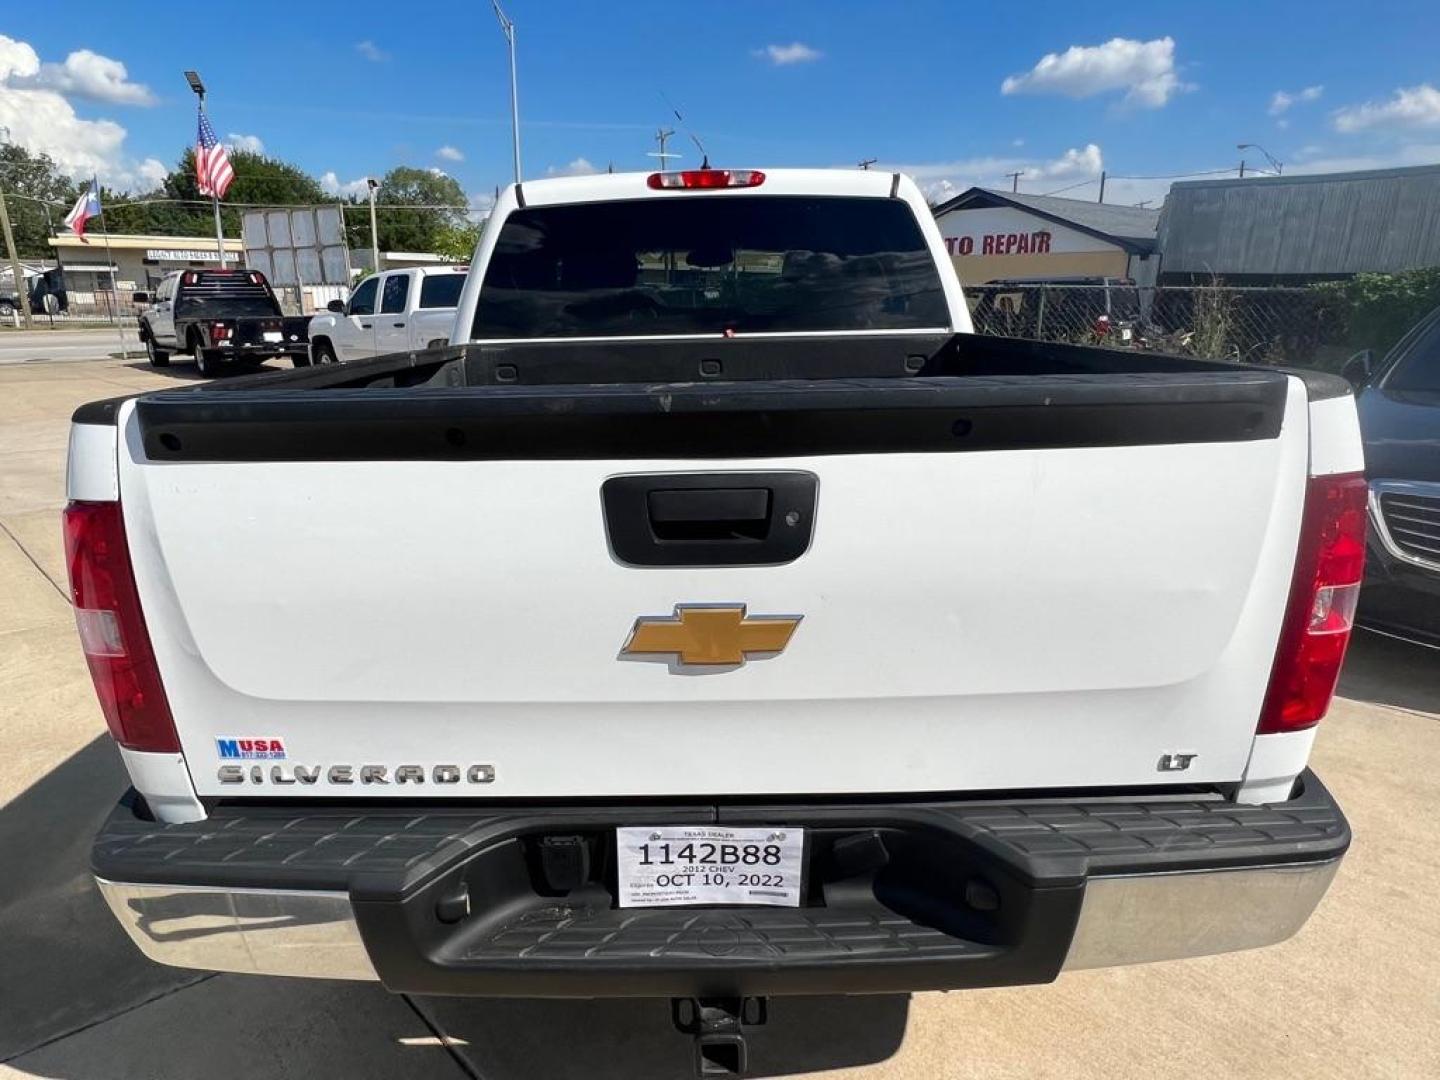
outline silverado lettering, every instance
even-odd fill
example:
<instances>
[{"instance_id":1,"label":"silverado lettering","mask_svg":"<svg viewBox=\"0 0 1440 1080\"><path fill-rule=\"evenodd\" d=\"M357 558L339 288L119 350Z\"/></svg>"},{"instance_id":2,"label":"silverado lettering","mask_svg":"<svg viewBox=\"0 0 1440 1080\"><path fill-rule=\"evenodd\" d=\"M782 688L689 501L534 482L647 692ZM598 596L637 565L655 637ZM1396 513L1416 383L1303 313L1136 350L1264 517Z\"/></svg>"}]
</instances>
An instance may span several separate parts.
<instances>
[{"instance_id":1,"label":"silverado lettering","mask_svg":"<svg viewBox=\"0 0 1440 1080\"><path fill-rule=\"evenodd\" d=\"M287 785L298 784L317 784L323 771L327 783L333 785L353 784L356 765L307 766L302 764L276 765L266 770L261 766L221 765L217 770L217 779L221 784L232 785L245 783ZM397 783L424 784L428 775L430 782L439 785L459 784L463 777L469 784L487 784L495 782L494 766L476 764L462 770L456 765L438 765L428 768L418 765L403 765L393 768ZM363 765L359 768L363 783L383 783L389 767L381 765Z\"/></svg>"}]
</instances>

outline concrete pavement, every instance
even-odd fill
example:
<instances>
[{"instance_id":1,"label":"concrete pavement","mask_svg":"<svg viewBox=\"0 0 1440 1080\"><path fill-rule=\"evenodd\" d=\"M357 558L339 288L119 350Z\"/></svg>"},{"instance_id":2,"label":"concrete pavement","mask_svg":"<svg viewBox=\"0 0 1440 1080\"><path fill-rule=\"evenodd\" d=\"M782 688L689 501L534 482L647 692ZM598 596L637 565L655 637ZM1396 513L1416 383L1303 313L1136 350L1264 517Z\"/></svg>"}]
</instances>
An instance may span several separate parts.
<instances>
[{"instance_id":1,"label":"concrete pavement","mask_svg":"<svg viewBox=\"0 0 1440 1080\"><path fill-rule=\"evenodd\" d=\"M99 360L117 356L121 353L122 333L113 327L99 329L58 330L38 329L29 331L0 329L0 365L53 361ZM126 355L138 358L145 354L132 325L122 328Z\"/></svg>"},{"instance_id":2,"label":"concrete pavement","mask_svg":"<svg viewBox=\"0 0 1440 1080\"><path fill-rule=\"evenodd\" d=\"M671 1031L665 1002L548 1002L402 998L369 984L324 983L190 972L151 965L131 946L103 906L85 869L90 834L126 783L106 738L67 609L57 513L63 501L64 450L69 412L82 401L168 385L194 375L188 366L163 375L134 362L20 364L0 371L0 783L0 1076L84 1078L406 1076L662 1078L688 1076L688 1042ZM853 1080L950 1077L1440 1077L1440 816L1440 654L1364 635L1354 645L1340 700L1321 728L1314 763L1350 816L1356 841L1319 913L1297 938L1275 949L1161 965L1066 975L1051 986L904 997L782 1000L772 1003L772 1023L751 1041L755 1063L762 1076L816 1071Z\"/></svg>"}]
</instances>

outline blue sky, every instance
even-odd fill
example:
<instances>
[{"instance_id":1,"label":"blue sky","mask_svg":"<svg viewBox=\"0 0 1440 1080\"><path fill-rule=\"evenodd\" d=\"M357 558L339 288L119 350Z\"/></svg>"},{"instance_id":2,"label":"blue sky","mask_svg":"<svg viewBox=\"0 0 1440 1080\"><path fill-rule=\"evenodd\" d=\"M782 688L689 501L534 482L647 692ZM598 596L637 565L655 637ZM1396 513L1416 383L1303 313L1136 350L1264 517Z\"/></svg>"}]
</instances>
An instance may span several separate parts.
<instances>
[{"instance_id":1,"label":"blue sky","mask_svg":"<svg viewBox=\"0 0 1440 1080\"><path fill-rule=\"evenodd\" d=\"M518 27L523 152L526 177L593 168L647 169L656 126L676 126L666 100L678 106L717 164L850 166L863 157L906 168L937 195L1022 171L1021 190L1094 198L1101 167L1115 177L1145 177L1234 167L1237 142L1260 142L1294 172L1440 161L1440 3L1158 3L1134 10L1069 3L581 3L510 0L507 8ZM206 79L216 131L253 140L339 189L398 164L443 168L480 201L511 176L505 46L487 3L348 4L342 16L317 5L253 1L244 5L194 5L168 29L125 5L95 6L84 19L32 18L0 37L0 121L17 141L52 154L77 173L97 168L106 182L144 187L194 139L194 105L180 71L197 66ZM1111 180L1107 202L1161 197L1168 180ZM699 152L681 134L682 163L696 164ZM1263 155L1251 152L1250 168L1267 168Z\"/></svg>"}]
</instances>

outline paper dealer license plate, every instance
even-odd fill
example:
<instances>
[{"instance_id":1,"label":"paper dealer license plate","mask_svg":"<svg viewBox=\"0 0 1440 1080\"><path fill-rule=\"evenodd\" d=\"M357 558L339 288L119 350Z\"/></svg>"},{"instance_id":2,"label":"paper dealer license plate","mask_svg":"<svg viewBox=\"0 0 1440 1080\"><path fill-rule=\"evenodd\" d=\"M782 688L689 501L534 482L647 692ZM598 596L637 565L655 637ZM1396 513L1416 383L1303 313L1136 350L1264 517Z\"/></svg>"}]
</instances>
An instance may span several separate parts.
<instances>
[{"instance_id":1,"label":"paper dealer license plate","mask_svg":"<svg viewBox=\"0 0 1440 1080\"><path fill-rule=\"evenodd\" d=\"M283 333L279 331L264 331L262 334L263 340L267 342L281 342L283 339Z\"/></svg>"},{"instance_id":2,"label":"paper dealer license plate","mask_svg":"<svg viewBox=\"0 0 1440 1080\"><path fill-rule=\"evenodd\" d=\"M731 828L708 826L617 828L619 907L645 907L691 905L747 905L800 906L804 830L795 828Z\"/></svg>"}]
</instances>

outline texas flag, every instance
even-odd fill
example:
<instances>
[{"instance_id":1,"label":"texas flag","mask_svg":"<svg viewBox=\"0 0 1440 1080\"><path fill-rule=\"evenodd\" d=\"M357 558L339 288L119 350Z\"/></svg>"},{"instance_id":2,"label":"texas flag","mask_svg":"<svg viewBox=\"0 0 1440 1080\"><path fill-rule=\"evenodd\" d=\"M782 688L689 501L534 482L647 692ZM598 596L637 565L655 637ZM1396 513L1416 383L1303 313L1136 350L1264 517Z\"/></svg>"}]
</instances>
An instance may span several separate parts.
<instances>
[{"instance_id":1,"label":"texas flag","mask_svg":"<svg viewBox=\"0 0 1440 1080\"><path fill-rule=\"evenodd\" d=\"M64 220L65 225L73 230L83 243L88 243L84 237L86 223L89 219L100 215L102 211L97 183L93 179L91 184L80 196L75 205Z\"/></svg>"}]
</instances>

